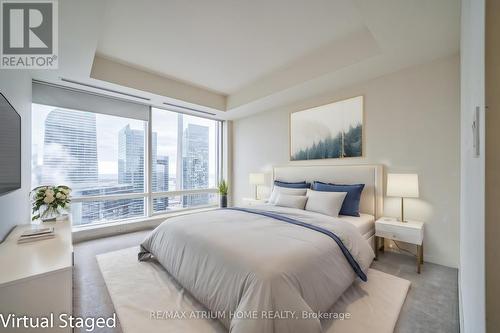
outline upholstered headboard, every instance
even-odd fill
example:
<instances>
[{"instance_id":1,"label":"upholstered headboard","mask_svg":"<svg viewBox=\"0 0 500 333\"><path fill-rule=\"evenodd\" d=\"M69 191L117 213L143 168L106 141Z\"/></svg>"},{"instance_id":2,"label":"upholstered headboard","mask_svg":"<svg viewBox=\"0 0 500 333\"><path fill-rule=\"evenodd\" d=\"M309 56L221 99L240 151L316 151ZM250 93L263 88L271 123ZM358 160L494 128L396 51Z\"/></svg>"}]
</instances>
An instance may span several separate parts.
<instances>
[{"instance_id":1,"label":"upholstered headboard","mask_svg":"<svg viewBox=\"0 0 500 333\"><path fill-rule=\"evenodd\" d=\"M288 166L277 166L273 168L273 181L278 180L291 182L306 181L310 182L317 181L340 184L365 184L360 203L360 212L373 215L377 218L383 214L383 165L378 165L292 165Z\"/></svg>"}]
</instances>

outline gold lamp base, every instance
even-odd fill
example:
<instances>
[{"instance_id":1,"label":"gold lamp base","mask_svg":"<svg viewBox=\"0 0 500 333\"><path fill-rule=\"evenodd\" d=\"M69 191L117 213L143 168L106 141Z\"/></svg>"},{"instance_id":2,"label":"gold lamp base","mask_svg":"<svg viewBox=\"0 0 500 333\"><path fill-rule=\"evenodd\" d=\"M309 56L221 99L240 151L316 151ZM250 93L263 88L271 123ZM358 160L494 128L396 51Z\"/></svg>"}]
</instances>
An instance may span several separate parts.
<instances>
[{"instance_id":1,"label":"gold lamp base","mask_svg":"<svg viewBox=\"0 0 500 333\"><path fill-rule=\"evenodd\" d=\"M405 198L401 197L401 215L400 222L405 223L409 222L406 219L405 221L404 214L404 199Z\"/></svg>"}]
</instances>

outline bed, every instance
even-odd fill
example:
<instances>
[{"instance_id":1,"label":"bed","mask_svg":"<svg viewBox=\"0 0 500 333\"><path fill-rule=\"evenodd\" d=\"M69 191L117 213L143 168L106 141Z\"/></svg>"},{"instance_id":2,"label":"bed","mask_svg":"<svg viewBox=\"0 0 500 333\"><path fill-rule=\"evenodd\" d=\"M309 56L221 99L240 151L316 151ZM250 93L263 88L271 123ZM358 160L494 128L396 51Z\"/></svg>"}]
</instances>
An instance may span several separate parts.
<instances>
[{"instance_id":1,"label":"bed","mask_svg":"<svg viewBox=\"0 0 500 333\"><path fill-rule=\"evenodd\" d=\"M273 172L274 178L286 181L302 180L344 183L365 183L365 188L359 205L364 215L360 218L334 217L302 210L268 205L260 207L223 209L169 219L153 231L141 245L139 260L155 259L187 290L201 303L216 315L225 327L235 333L266 332L321 332L321 324L317 314L325 313L356 279L366 280L366 272L374 257L371 241L369 215L376 217L380 211L381 203L377 197L381 192L381 166L325 166L276 167Z\"/></svg>"},{"instance_id":2,"label":"bed","mask_svg":"<svg viewBox=\"0 0 500 333\"><path fill-rule=\"evenodd\" d=\"M383 165L347 165L343 166L321 165L294 165L292 166L277 166L273 168L273 180L279 180L289 182L305 181L309 182L318 181L327 183L346 184L354 184L359 183L366 184L361 196L360 207L360 217L344 216L339 216L344 220L354 225L367 240L374 250L375 248L375 220L382 216L383 210Z\"/></svg>"},{"instance_id":3,"label":"bed","mask_svg":"<svg viewBox=\"0 0 500 333\"><path fill-rule=\"evenodd\" d=\"M374 215L361 213L359 217L348 216L344 216L340 215L339 218L351 224L356 227L360 234L369 242L374 250L374 245L373 243L375 231L375 219Z\"/></svg>"}]
</instances>

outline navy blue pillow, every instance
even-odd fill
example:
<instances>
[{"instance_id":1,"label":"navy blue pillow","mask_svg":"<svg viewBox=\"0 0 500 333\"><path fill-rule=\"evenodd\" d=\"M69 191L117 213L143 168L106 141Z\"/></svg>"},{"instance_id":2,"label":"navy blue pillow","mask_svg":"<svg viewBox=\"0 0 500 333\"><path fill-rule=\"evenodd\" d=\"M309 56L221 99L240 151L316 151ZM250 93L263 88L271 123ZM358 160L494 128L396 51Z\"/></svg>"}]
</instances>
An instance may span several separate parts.
<instances>
[{"instance_id":1,"label":"navy blue pillow","mask_svg":"<svg viewBox=\"0 0 500 333\"><path fill-rule=\"evenodd\" d=\"M348 192L343 202L339 215L342 215L359 217L359 207L361 194L364 188L364 184L343 185L337 184L324 183L316 181L312 183L313 185L312 189L317 191L334 192Z\"/></svg>"},{"instance_id":2,"label":"navy blue pillow","mask_svg":"<svg viewBox=\"0 0 500 333\"><path fill-rule=\"evenodd\" d=\"M304 188L309 189L311 186L311 184L304 181L300 182L286 182L275 180L274 183L274 185L282 187L291 188Z\"/></svg>"}]
</instances>

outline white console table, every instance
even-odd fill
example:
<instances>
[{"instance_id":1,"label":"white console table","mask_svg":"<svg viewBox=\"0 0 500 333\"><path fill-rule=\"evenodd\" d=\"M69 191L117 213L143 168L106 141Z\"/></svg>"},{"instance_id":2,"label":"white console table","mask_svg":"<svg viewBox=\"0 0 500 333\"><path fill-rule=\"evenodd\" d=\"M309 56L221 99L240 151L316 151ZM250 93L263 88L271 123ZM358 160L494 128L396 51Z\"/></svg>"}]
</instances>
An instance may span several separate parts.
<instances>
[{"instance_id":1,"label":"white console table","mask_svg":"<svg viewBox=\"0 0 500 333\"><path fill-rule=\"evenodd\" d=\"M72 283L73 253L71 219L62 221L45 223L43 225L55 227L55 238L42 240L34 242L21 244L16 243L20 234L30 226L22 225L16 227L4 242L0 244L0 312L5 316L12 312L19 316L27 315L31 317L44 317L54 313L54 323L58 324L57 318L62 313L72 315ZM0 328L0 332L72 332L71 328L64 328L54 327L46 329L20 329Z\"/></svg>"}]
</instances>

